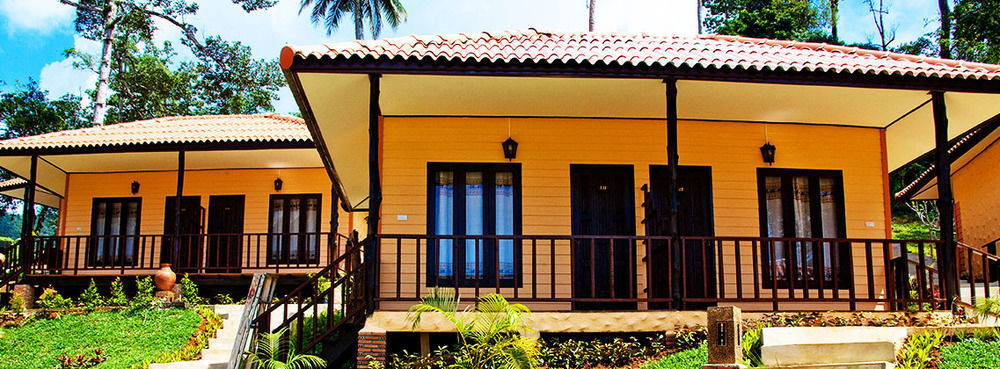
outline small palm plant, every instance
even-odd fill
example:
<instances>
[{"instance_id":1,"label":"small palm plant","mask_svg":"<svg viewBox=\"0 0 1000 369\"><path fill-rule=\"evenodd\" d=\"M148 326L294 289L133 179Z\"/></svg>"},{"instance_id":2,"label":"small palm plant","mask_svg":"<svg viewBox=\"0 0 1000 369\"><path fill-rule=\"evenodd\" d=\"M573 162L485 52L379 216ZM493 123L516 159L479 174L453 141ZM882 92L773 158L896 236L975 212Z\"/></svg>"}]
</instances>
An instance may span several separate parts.
<instances>
[{"instance_id":1,"label":"small palm plant","mask_svg":"<svg viewBox=\"0 0 1000 369\"><path fill-rule=\"evenodd\" d=\"M436 289L409 310L414 329L420 324L422 313L439 313L454 326L457 333L461 350L456 356L453 368L472 369L502 368L509 369L526 369L535 368L538 364L539 350L537 340L527 335L531 330L525 325L525 318L530 316L530 310L522 304L511 304L501 295L495 293L480 297L474 307L468 307L459 312L460 300L454 292Z\"/></svg>"},{"instance_id":2,"label":"small palm plant","mask_svg":"<svg viewBox=\"0 0 1000 369\"><path fill-rule=\"evenodd\" d=\"M981 319L992 318L1000 318L1000 299L982 298L976 298L974 309L974 314Z\"/></svg>"},{"instance_id":3,"label":"small palm plant","mask_svg":"<svg viewBox=\"0 0 1000 369\"><path fill-rule=\"evenodd\" d=\"M291 344L285 328L273 333L261 333L254 341L252 345L253 351L245 351L240 369L318 369L326 367L326 362L318 356L297 354Z\"/></svg>"}]
</instances>

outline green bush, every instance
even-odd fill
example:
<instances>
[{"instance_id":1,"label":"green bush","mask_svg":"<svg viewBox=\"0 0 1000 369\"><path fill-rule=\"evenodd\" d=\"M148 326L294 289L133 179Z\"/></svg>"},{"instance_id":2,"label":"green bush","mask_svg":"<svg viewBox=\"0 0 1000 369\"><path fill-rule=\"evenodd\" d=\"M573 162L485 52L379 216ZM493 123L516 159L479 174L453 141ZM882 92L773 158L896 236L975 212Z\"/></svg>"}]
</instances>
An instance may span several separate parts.
<instances>
[{"instance_id":1,"label":"green bush","mask_svg":"<svg viewBox=\"0 0 1000 369\"><path fill-rule=\"evenodd\" d=\"M707 338L707 329L703 327L693 330L679 331L675 332L675 338L676 346L681 349L687 349L696 348L703 345Z\"/></svg>"},{"instance_id":2,"label":"green bush","mask_svg":"<svg viewBox=\"0 0 1000 369\"><path fill-rule=\"evenodd\" d=\"M179 283L181 287L181 294L182 300L188 303L198 305L203 305L206 301L200 297L198 288L196 284L190 279L188 274L186 272L181 279Z\"/></svg>"},{"instance_id":3,"label":"green bush","mask_svg":"<svg viewBox=\"0 0 1000 369\"><path fill-rule=\"evenodd\" d=\"M80 305L85 308L92 309L98 307L104 306L105 302L103 296L101 296L96 286L95 282L92 278L88 286L81 295L79 301Z\"/></svg>"},{"instance_id":4,"label":"green bush","mask_svg":"<svg viewBox=\"0 0 1000 369\"><path fill-rule=\"evenodd\" d=\"M752 368L763 367L762 356L762 348L763 344L762 329L767 327L763 324L756 327L748 329L743 333L742 347L744 355L744 364Z\"/></svg>"},{"instance_id":5,"label":"green bush","mask_svg":"<svg viewBox=\"0 0 1000 369\"><path fill-rule=\"evenodd\" d=\"M116 277L111 283L110 292L110 296L107 301L107 305L116 307L125 306L129 306L129 301L124 291L124 287L120 279Z\"/></svg>"},{"instance_id":6,"label":"green bush","mask_svg":"<svg viewBox=\"0 0 1000 369\"><path fill-rule=\"evenodd\" d=\"M223 305L230 305L234 304L234 301L230 295L226 294L220 294L222 293L215 295L216 296L212 298L214 304Z\"/></svg>"},{"instance_id":7,"label":"green bush","mask_svg":"<svg viewBox=\"0 0 1000 369\"><path fill-rule=\"evenodd\" d=\"M941 349L940 358L938 365L938 369L992 369L1000 367L1000 341L985 341L973 338L961 341L953 345L948 346Z\"/></svg>"},{"instance_id":8,"label":"green bush","mask_svg":"<svg viewBox=\"0 0 1000 369\"><path fill-rule=\"evenodd\" d=\"M327 311L321 311L318 317L310 316L306 317L303 323L303 330L304 334L302 338L302 345L305 346L313 339L313 332L320 334L326 331L327 323ZM293 325L288 337L294 344L298 338L300 334L297 328L297 325ZM322 342L321 342L308 351L301 353L319 355L322 351ZM336 324L342 317L339 311L334 311L334 320L328 324ZM327 341L331 342L335 341L337 337L335 333L326 337Z\"/></svg>"},{"instance_id":9,"label":"green bush","mask_svg":"<svg viewBox=\"0 0 1000 369\"><path fill-rule=\"evenodd\" d=\"M155 289L152 278L153 277L147 276L136 279L137 292L134 298L130 301L129 306L134 309L147 309L153 307L156 300L154 295Z\"/></svg>"},{"instance_id":10,"label":"green bush","mask_svg":"<svg viewBox=\"0 0 1000 369\"><path fill-rule=\"evenodd\" d=\"M50 288L46 288L40 296L38 300L38 307L44 310L63 309L72 308L74 305L72 299L61 296L55 289Z\"/></svg>"},{"instance_id":11,"label":"green bush","mask_svg":"<svg viewBox=\"0 0 1000 369\"><path fill-rule=\"evenodd\" d=\"M10 300L10 310L15 313L19 313L23 312L26 308L26 302L21 294L17 293L12 293Z\"/></svg>"},{"instance_id":12,"label":"green bush","mask_svg":"<svg viewBox=\"0 0 1000 369\"><path fill-rule=\"evenodd\" d=\"M900 353L898 368L903 369L921 369L926 368L933 358L935 352L944 341L944 336L940 331L932 330L908 338L901 354Z\"/></svg>"},{"instance_id":13,"label":"green bush","mask_svg":"<svg viewBox=\"0 0 1000 369\"><path fill-rule=\"evenodd\" d=\"M632 336L623 338L617 337L606 339L584 340L569 339L565 340L548 340L540 342L541 363L548 368L559 368L570 369L596 366L601 365L614 367L626 365L637 359L648 357L664 351L667 347L664 335L659 335L654 337L642 338Z\"/></svg>"},{"instance_id":14,"label":"green bush","mask_svg":"<svg viewBox=\"0 0 1000 369\"><path fill-rule=\"evenodd\" d=\"M707 346L702 345L701 346L676 353L659 360L643 364L640 368L643 369L699 369L708 362Z\"/></svg>"}]
</instances>

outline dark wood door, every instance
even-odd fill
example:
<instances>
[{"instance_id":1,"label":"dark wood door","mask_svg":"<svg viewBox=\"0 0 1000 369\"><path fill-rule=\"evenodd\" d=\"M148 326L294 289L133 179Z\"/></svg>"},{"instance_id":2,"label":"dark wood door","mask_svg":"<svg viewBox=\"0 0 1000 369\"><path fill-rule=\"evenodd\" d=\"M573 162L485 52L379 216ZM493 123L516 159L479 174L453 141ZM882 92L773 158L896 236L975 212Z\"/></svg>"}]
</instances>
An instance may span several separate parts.
<instances>
[{"instance_id":1,"label":"dark wood door","mask_svg":"<svg viewBox=\"0 0 1000 369\"><path fill-rule=\"evenodd\" d=\"M635 213L633 167L629 165L572 165L570 169L572 206L572 233L576 236L629 236L635 234ZM607 238L582 238L574 241L572 248L573 270L573 297L578 299L634 298L633 278L634 272L634 244L629 240L614 240ZM586 301L573 303L574 310L636 309L636 302L623 302Z\"/></svg>"},{"instance_id":2,"label":"dark wood door","mask_svg":"<svg viewBox=\"0 0 1000 369\"><path fill-rule=\"evenodd\" d=\"M652 242L650 251L651 275L649 293L651 298L679 298L684 296L694 298L708 298L716 296L715 243L706 241L690 240L682 243L683 251L679 248L672 248L665 242ZM714 220L712 200L711 167L689 166L679 166L678 171L678 234L683 237L706 237L714 235ZM651 198L647 200L647 206L653 207L652 211L647 212L646 233L652 236L669 236L669 197L670 185L668 168L664 166L651 166L650 179ZM652 303L650 308L661 308L674 307L669 303ZM707 304L685 304L679 308L704 308Z\"/></svg>"},{"instance_id":3,"label":"dark wood door","mask_svg":"<svg viewBox=\"0 0 1000 369\"><path fill-rule=\"evenodd\" d=\"M183 196L181 202L180 231L181 236L178 240L176 259L171 257L174 253L174 243L175 225L174 221L176 196L166 197L165 205L164 226L164 235L161 252L161 263L173 263L172 268L178 272L197 272L202 260L203 251L202 247L203 243L201 235L203 231L203 209L200 203L200 196Z\"/></svg>"},{"instance_id":4,"label":"dark wood door","mask_svg":"<svg viewBox=\"0 0 1000 369\"><path fill-rule=\"evenodd\" d=\"M209 204L208 229L207 236L208 240L206 270L207 272L224 273L237 273L241 271L242 251L242 238L244 219L244 211L245 195L218 195L210 197Z\"/></svg>"}]
</instances>

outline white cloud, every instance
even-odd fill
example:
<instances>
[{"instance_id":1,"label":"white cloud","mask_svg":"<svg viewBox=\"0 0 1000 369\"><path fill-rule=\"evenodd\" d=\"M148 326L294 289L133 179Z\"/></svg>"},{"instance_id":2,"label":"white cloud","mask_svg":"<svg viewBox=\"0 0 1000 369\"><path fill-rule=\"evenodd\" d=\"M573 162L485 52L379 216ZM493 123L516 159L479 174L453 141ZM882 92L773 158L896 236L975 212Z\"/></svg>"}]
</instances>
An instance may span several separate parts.
<instances>
[{"instance_id":1,"label":"white cloud","mask_svg":"<svg viewBox=\"0 0 1000 369\"><path fill-rule=\"evenodd\" d=\"M35 32L46 34L66 26L74 18L75 12L72 7L61 3L57 0L0 0L0 17L6 20L8 33L15 33L20 31L27 32Z\"/></svg>"},{"instance_id":2,"label":"white cloud","mask_svg":"<svg viewBox=\"0 0 1000 369\"><path fill-rule=\"evenodd\" d=\"M49 92L49 96L53 98L62 96L66 94L72 94L82 96L86 100L85 92L89 89L93 89L99 77L91 71L74 68L72 59L66 59L48 64L42 68L39 78L39 87ZM100 44L94 41L88 40L78 36L74 36L74 47L83 52L97 55L100 51Z\"/></svg>"}]
</instances>

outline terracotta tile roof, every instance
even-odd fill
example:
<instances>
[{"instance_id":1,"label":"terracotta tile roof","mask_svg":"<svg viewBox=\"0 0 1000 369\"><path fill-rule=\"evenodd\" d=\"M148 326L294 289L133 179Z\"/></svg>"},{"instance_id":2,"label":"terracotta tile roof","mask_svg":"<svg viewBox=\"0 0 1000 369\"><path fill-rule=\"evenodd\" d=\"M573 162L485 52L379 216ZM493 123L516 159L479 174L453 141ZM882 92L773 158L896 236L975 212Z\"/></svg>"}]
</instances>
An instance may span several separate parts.
<instances>
[{"instance_id":1,"label":"terracotta tile roof","mask_svg":"<svg viewBox=\"0 0 1000 369\"><path fill-rule=\"evenodd\" d=\"M523 31L424 36L413 36L398 38L307 46L287 46L282 50L281 63L287 70L295 59L342 61L351 59L473 63L479 62L614 65L641 67L680 67L775 71L855 73L967 79L1000 79L1000 66L868 50L827 44L772 40L720 35L666 36L639 34L567 32L542 32L532 29Z\"/></svg>"},{"instance_id":2,"label":"terracotta tile roof","mask_svg":"<svg viewBox=\"0 0 1000 369\"><path fill-rule=\"evenodd\" d=\"M272 114L175 116L55 132L0 141L0 151L17 150L100 147L211 143L250 143L311 142L311 137L305 124L301 118Z\"/></svg>"}]
</instances>

